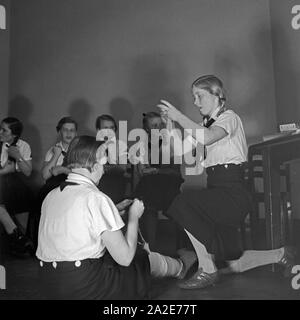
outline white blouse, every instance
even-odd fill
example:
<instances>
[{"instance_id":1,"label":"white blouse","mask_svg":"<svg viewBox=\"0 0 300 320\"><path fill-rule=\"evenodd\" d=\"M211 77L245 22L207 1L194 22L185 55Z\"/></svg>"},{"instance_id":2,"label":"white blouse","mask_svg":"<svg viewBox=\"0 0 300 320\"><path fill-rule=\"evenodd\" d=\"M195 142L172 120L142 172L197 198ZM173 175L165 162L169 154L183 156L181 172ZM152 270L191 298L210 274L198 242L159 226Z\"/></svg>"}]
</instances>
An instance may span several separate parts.
<instances>
[{"instance_id":1,"label":"white blouse","mask_svg":"<svg viewBox=\"0 0 300 320\"><path fill-rule=\"evenodd\" d=\"M29 144L23 140L21 139L20 138L17 142L16 146L17 146L22 157L25 161L28 161L32 159L31 156L31 149ZM8 159L8 147L6 143L4 143L2 144L1 157L1 167L3 167L5 166ZM17 163L16 164L16 170L19 171L19 169Z\"/></svg>"},{"instance_id":2,"label":"white blouse","mask_svg":"<svg viewBox=\"0 0 300 320\"><path fill-rule=\"evenodd\" d=\"M45 162L49 162L52 158L54 154L53 149L55 147L51 147L47 152L45 158ZM61 153L57 161L56 166L61 166L63 163L64 159L64 155L62 154ZM65 150L61 141L57 143L56 146L58 146L63 150L61 151L67 152L67 150Z\"/></svg>"},{"instance_id":3,"label":"white blouse","mask_svg":"<svg viewBox=\"0 0 300 320\"><path fill-rule=\"evenodd\" d=\"M105 230L114 231L119 230L125 225L117 209L111 199L99 190L91 180L79 174L71 173L68 176L67 181L79 184L74 186L66 186L62 192L59 187L53 190L48 194L43 203L39 228L38 241L38 246L36 255L40 260L48 262L59 261L72 261L81 260L89 258L98 258L104 255L106 250L101 235Z\"/></svg>"},{"instance_id":4,"label":"white blouse","mask_svg":"<svg viewBox=\"0 0 300 320\"><path fill-rule=\"evenodd\" d=\"M218 141L210 145L206 146L207 150L207 156L204 162L204 165L206 168L212 166L220 164L239 164L247 161L247 154L248 150L244 131L241 119L233 110L227 110L221 114L211 126L218 126L224 129L228 133L225 137Z\"/></svg>"}]
</instances>

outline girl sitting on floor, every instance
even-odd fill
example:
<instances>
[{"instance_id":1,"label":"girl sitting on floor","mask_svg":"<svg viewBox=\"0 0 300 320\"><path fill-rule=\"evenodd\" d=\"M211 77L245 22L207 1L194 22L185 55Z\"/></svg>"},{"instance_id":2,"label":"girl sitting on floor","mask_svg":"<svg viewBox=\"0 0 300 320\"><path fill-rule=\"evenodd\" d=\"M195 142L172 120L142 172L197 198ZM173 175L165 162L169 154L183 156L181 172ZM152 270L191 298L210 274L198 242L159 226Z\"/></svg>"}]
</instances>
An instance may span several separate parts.
<instances>
[{"instance_id":1,"label":"girl sitting on floor","mask_svg":"<svg viewBox=\"0 0 300 320\"><path fill-rule=\"evenodd\" d=\"M65 182L48 194L42 205L42 212L39 229L38 248L36 254L40 262L39 273L43 292L46 296L56 299L138 299L145 298L149 295L150 276L171 276L182 279L196 260L194 252L181 251L179 259L164 256L158 253L147 251L137 246L138 234L138 222L144 210L143 203L135 198L128 211L128 223L124 235L122 231L124 223L116 207L110 198L98 190L97 186L103 174L103 165L106 161L106 145L90 136L81 136L75 138L71 143L66 158L66 163L72 171Z\"/></svg>"}]
</instances>

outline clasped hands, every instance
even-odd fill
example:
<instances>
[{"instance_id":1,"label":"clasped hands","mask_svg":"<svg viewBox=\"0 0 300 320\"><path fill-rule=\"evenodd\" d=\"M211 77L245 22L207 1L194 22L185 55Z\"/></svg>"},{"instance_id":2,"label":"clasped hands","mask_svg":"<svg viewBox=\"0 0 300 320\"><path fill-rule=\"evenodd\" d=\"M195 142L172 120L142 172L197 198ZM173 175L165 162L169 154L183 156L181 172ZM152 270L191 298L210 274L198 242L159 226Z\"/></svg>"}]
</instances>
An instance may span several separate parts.
<instances>
[{"instance_id":1,"label":"clasped hands","mask_svg":"<svg viewBox=\"0 0 300 320\"><path fill-rule=\"evenodd\" d=\"M20 159L21 157L21 155L18 147L16 146L9 146L7 150L8 154L8 156L16 160Z\"/></svg>"}]
</instances>

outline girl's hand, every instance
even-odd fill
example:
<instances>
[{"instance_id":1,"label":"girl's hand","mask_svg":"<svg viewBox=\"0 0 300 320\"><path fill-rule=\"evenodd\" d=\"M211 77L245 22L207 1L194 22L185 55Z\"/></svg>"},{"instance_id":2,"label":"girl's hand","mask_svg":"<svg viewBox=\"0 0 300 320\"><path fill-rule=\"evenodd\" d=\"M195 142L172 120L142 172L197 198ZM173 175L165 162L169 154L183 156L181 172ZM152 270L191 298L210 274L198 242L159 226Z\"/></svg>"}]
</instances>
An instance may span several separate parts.
<instances>
[{"instance_id":1,"label":"girl's hand","mask_svg":"<svg viewBox=\"0 0 300 320\"><path fill-rule=\"evenodd\" d=\"M61 155L60 154L62 153L62 148L60 146L56 145L55 145L52 150L53 150L53 154L57 157Z\"/></svg>"},{"instance_id":2,"label":"girl's hand","mask_svg":"<svg viewBox=\"0 0 300 320\"><path fill-rule=\"evenodd\" d=\"M139 219L142 215L144 211L144 206L143 201L141 201L137 199L135 199L129 209L129 218L135 218Z\"/></svg>"},{"instance_id":3,"label":"girl's hand","mask_svg":"<svg viewBox=\"0 0 300 320\"><path fill-rule=\"evenodd\" d=\"M18 147L14 146L10 146L8 149L8 156L13 158L13 159L17 160L21 158L21 155Z\"/></svg>"},{"instance_id":4,"label":"girl's hand","mask_svg":"<svg viewBox=\"0 0 300 320\"><path fill-rule=\"evenodd\" d=\"M181 114L180 111L175 108L172 104L167 101L163 100L160 100L160 102L157 106L161 111L161 115L162 119L166 119L167 118L174 121L178 121L179 118Z\"/></svg>"}]
</instances>

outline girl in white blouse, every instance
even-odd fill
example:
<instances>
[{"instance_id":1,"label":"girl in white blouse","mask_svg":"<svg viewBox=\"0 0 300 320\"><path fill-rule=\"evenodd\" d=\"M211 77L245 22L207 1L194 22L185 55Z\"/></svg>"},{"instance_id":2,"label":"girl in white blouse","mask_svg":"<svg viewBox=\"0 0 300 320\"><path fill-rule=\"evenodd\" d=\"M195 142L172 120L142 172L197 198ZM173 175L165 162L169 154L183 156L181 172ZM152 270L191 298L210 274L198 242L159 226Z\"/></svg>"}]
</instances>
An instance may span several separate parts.
<instances>
[{"instance_id":1,"label":"girl in white blouse","mask_svg":"<svg viewBox=\"0 0 300 320\"><path fill-rule=\"evenodd\" d=\"M30 145L20 138L23 130L23 125L21 121L13 117L9 117L2 120L0 128L0 220L9 236L10 251L15 254L20 255L26 254L32 250L32 243L24 234L27 228L28 214L31 210L33 205L34 199L28 178L31 174L32 170L31 151ZM12 218L12 215L15 219L15 222Z\"/></svg>"},{"instance_id":2,"label":"girl in white blouse","mask_svg":"<svg viewBox=\"0 0 300 320\"><path fill-rule=\"evenodd\" d=\"M167 214L176 220L186 231L194 247L198 257L198 271L189 279L180 284L180 288L189 289L203 288L214 284L218 279L217 266L226 268L226 272L242 272L258 266L274 263L279 263L283 268L286 275L290 275L294 262L295 252L293 248L286 247L267 251L244 251L240 244L238 228L252 208L252 200L244 185L244 172L243 165L247 160L247 144L241 119L234 111L226 108L226 98L222 81L213 75L204 75L195 80L192 85L192 93L194 97L194 103L205 121L201 124L192 121L167 101L161 100L159 107L170 131L173 134L172 121L176 122L189 134L196 145L200 144L205 146L204 160L203 164L206 169L207 177L207 188L197 191L188 191L184 192L176 198L169 209Z\"/></svg>"},{"instance_id":3,"label":"girl in white blouse","mask_svg":"<svg viewBox=\"0 0 300 320\"><path fill-rule=\"evenodd\" d=\"M97 185L103 174L103 166L106 161L106 144L89 136L76 137L71 143L66 158L66 163L72 171L65 182L48 194L43 203L39 231L37 256L40 261L40 279L43 292L48 297L56 299L141 299L149 296L150 275L159 276L172 276L180 279L184 277L191 266L196 260L194 252L181 251L179 260L142 249L137 245L138 235L138 221L143 213L144 207L142 201L134 200L128 211L128 222L126 231L123 231L124 223L116 207L110 198L97 189Z\"/></svg>"}]
</instances>

